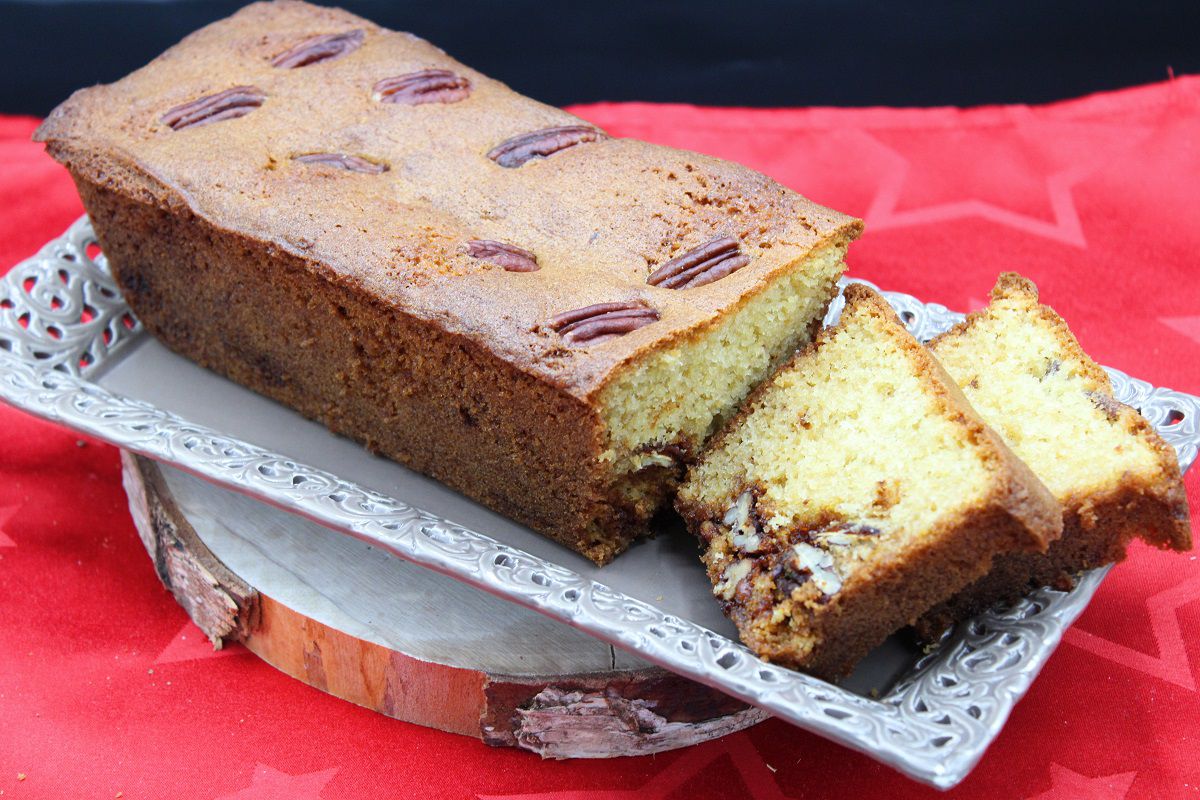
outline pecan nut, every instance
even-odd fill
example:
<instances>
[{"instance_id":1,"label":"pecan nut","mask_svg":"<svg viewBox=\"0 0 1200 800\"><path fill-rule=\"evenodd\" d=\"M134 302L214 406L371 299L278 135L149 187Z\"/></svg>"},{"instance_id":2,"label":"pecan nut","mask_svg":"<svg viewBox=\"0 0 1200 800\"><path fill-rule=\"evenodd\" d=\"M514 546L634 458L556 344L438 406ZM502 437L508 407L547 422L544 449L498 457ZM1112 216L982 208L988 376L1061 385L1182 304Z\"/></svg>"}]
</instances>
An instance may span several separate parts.
<instances>
[{"instance_id":1,"label":"pecan nut","mask_svg":"<svg viewBox=\"0 0 1200 800\"><path fill-rule=\"evenodd\" d=\"M407 105L415 105L431 103L454 103L467 98L471 92L471 84L469 79L444 69L429 69L380 80L373 86L373 98L379 102Z\"/></svg>"},{"instance_id":2,"label":"pecan nut","mask_svg":"<svg viewBox=\"0 0 1200 800\"><path fill-rule=\"evenodd\" d=\"M507 271L518 272L529 272L536 271L540 268L535 255L523 249L507 243L489 240L470 240L467 245L469 254L474 258L497 264Z\"/></svg>"},{"instance_id":3,"label":"pecan nut","mask_svg":"<svg viewBox=\"0 0 1200 800\"><path fill-rule=\"evenodd\" d=\"M294 69L339 58L356 50L363 44L365 34L363 30L357 29L348 32L316 36L305 40L273 58L270 64L275 68Z\"/></svg>"},{"instance_id":4,"label":"pecan nut","mask_svg":"<svg viewBox=\"0 0 1200 800\"><path fill-rule=\"evenodd\" d=\"M266 94L254 86L239 86L206 96L171 108L159 119L175 131L223 120L245 116L265 102Z\"/></svg>"},{"instance_id":5,"label":"pecan nut","mask_svg":"<svg viewBox=\"0 0 1200 800\"><path fill-rule=\"evenodd\" d=\"M740 251L739 242L732 237L724 236L712 240L664 263L647 278L647 284L672 289L684 289L702 286L720 279L747 265L751 259Z\"/></svg>"},{"instance_id":6,"label":"pecan nut","mask_svg":"<svg viewBox=\"0 0 1200 800\"><path fill-rule=\"evenodd\" d=\"M294 156L292 160L300 163L324 165L349 171L370 174L378 174L389 170L388 165L371 161L357 156L337 153L313 153Z\"/></svg>"},{"instance_id":7,"label":"pecan nut","mask_svg":"<svg viewBox=\"0 0 1200 800\"><path fill-rule=\"evenodd\" d=\"M755 496L751 489L745 489L735 500L722 517L722 521L729 529L729 541L732 546L745 553L750 554L757 553L764 544L763 538L754 511Z\"/></svg>"},{"instance_id":8,"label":"pecan nut","mask_svg":"<svg viewBox=\"0 0 1200 800\"><path fill-rule=\"evenodd\" d=\"M823 530L815 531L810 534L813 541L823 546L852 547L860 545L872 538L881 536L882 532L880 528L863 523L845 523L832 526Z\"/></svg>"},{"instance_id":9,"label":"pecan nut","mask_svg":"<svg viewBox=\"0 0 1200 800\"><path fill-rule=\"evenodd\" d=\"M821 593L823 599L830 598L841 590L843 583L842 577L837 570L833 557L828 551L807 543L797 543L780 559L772 573L778 589L786 598L796 589L811 581Z\"/></svg>"},{"instance_id":10,"label":"pecan nut","mask_svg":"<svg viewBox=\"0 0 1200 800\"><path fill-rule=\"evenodd\" d=\"M686 442L673 442L664 444L656 443L646 443L639 446L636 452L646 455L653 459L653 462L664 466L674 466L688 463L690 447Z\"/></svg>"},{"instance_id":11,"label":"pecan nut","mask_svg":"<svg viewBox=\"0 0 1200 800\"><path fill-rule=\"evenodd\" d=\"M753 572L754 562L749 559L741 559L730 564L722 571L720 580L714 584L713 594L723 600L728 601L733 600L739 586L743 580Z\"/></svg>"},{"instance_id":12,"label":"pecan nut","mask_svg":"<svg viewBox=\"0 0 1200 800\"><path fill-rule=\"evenodd\" d=\"M639 302L614 302L598 304L562 313L549 320L547 325L569 342L588 342L603 338L622 335L650 324L661 318L656 309Z\"/></svg>"},{"instance_id":13,"label":"pecan nut","mask_svg":"<svg viewBox=\"0 0 1200 800\"><path fill-rule=\"evenodd\" d=\"M505 140L488 152L487 157L502 167L509 168L519 167L533 159L544 158L566 149L580 144L594 142L608 138L605 133L593 127L584 125L569 125L543 129L524 134Z\"/></svg>"},{"instance_id":14,"label":"pecan nut","mask_svg":"<svg viewBox=\"0 0 1200 800\"><path fill-rule=\"evenodd\" d=\"M1106 394L1096 391L1086 391L1085 393L1096 407L1103 412L1106 418L1110 422L1116 421L1119 418L1123 404Z\"/></svg>"}]
</instances>

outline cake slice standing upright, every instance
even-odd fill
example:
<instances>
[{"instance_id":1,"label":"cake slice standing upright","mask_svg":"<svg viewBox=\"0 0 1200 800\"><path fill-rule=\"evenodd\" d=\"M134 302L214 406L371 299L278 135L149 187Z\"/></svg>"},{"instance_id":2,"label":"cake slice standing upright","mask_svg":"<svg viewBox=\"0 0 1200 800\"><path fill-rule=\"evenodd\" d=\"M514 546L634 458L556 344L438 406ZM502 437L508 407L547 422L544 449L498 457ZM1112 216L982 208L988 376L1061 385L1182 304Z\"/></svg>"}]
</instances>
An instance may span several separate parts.
<instances>
[{"instance_id":1,"label":"cake slice standing upright","mask_svg":"<svg viewBox=\"0 0 1200 800\"><path fill-rule=\"evenodd\" d=\"M841 319L759 388L689 472L676 505L705 548L703 556L715 594L737 626L742 641L763 658L829 677L841 675L887 636L987 572L996 554L1015 550L1044 551L1061 529L1061 510L1051 494L983 422L931 354L909 334L883 298L866 286L850 285Z\"/></svg>"},{"instance_id":2,"label":"cake slice standing upright","mask_svg":"<svg viewBox=\"0 0 1200 800\"><path fill-rule=\"evenodd\" d=\"M925 636L934 637L954 621L970 616L998 601L1013 601L1037 586L1069 587L1078 572L1123 560L1128 543L1137 536L1157 547L1182 551L1191 547L1188 507L1176 455L1137 411L1115 400L1107 374L1083 350L1065 322L1054 310L1040 303L1036 285L1016 273L1004 273L993 288L990 306L970 315L965 321L928 344L979 412L1054 494L1064 509L1064 535L1044 554L1012 554L998 559L991 573L924 617L918 627Z\"/></svg>"}]
</instances>

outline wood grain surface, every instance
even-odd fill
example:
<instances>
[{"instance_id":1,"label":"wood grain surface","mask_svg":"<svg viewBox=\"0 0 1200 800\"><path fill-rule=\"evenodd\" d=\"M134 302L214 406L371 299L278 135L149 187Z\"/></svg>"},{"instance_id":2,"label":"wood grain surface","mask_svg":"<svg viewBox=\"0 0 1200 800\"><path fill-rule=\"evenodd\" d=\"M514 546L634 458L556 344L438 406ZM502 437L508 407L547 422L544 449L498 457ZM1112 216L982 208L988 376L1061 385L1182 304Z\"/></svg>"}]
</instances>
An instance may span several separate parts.
<instances>
[{"instance_id":1,"label":"wood grain surface","mask_svg":"<svg viewBox=\"0 0 1200 800\"><path fill-rule=\"evenodd\" d=\"M521 747L554 758L628 756L674 749L740 730L766 718L766 713L654 666L572 628L253 499L217 487L177 469L122 452L123 477L135 523L163 583L217 648L236 641L282 671L315 687L394 718L475 737L494 745Z\"/></svg>"}]
</instances>

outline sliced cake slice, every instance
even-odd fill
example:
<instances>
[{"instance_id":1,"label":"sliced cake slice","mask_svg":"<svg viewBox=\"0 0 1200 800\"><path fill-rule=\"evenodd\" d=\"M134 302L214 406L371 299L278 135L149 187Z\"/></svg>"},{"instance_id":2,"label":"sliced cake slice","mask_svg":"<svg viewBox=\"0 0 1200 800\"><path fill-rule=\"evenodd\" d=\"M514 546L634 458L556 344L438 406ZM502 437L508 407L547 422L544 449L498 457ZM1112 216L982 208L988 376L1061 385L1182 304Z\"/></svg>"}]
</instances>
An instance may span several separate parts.
<instances>
[{"instance_id":1,"label":"sliced cake slice","mask_svg":"<svg viewBox=\"0 0 1200 800\"><path fill-rule=\"evenodd\" d=\"M676 506L705 548L703 556L715 594L737 626L743 642L763 658L829 677L843 674L887 636L986 573L996 554L1013 550L1043 551L1061 529L1061 510L1051 494L983 422L929 352L907 332L885 300L867 286L850 285L841 319L758 388L688 473Z\"/></svg>"},{"instance_id":2,"label":"sliced cake slice","mask_svg":"<svg viewBox=\"0 0 1200 800\"><path fill-rule=\"evenodd\" d=\"M1187 503L1175 453L1136 410L1114 400L1108 375L1083 350L1063 319L1040 301L1035 284L1015 273L1004 273L992 291L991 303L928 345L982 416L1055 495L1064 510L1064 533L1045 555L1012 554L998 560L990 574L925 616L918 627L927 637L940 633L952 621L970 616L1000 600L1015 600L1034 587L1048 585L1069 588L1076 573L1123 559L1128 542L1137 536L1160 548L1186 550L1192 546Z\"/></svg>"}]
</instances>

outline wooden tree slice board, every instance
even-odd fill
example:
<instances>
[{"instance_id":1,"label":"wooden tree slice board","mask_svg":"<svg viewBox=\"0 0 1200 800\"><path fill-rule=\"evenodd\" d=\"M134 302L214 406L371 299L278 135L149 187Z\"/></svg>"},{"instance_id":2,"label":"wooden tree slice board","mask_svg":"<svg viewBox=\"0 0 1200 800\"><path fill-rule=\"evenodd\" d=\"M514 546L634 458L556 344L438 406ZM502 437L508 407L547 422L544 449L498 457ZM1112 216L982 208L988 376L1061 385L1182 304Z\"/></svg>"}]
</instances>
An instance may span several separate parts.
<instances>
[{"instance_id":1,"label":"wooden tree slice board","mask_svg":"<svg viewBox=\"0 0 1200 800\"><path fill-rule=\"evenodd\" d=\"M639 755L682 747L740 730L767 718L767 713L639 660L575 629L255 500L218 487L174 468L122 451L123 478L135 524L164 584L217 648L235 640L278 669L321 690L398 719L479 738L491 745L520 747L555 758Z\"/></svg>"}]
</instances>

